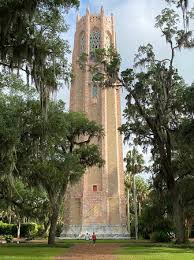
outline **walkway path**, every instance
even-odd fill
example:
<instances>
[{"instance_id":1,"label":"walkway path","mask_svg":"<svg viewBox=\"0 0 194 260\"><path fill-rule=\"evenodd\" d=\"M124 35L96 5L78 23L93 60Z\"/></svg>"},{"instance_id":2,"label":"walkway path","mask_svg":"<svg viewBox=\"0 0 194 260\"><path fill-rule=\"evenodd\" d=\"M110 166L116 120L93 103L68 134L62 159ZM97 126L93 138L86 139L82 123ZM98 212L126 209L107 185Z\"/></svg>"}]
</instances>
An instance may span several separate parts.
<instances>
[{"instance_id":1,"label":"walkway path","mask_svg":"<svg viewBox=\"0 0 194 260\"><path fill-rule=\"evenodd\" d=\"M83 243L85 244L77 244L71 248L70 249L69 251L62 256L60 257L56 257L52 260L115 260L118 258L117 257L113 255L114 251L120 247L120 244L116 243L97 243L94 247L93 244L87 244Z\"/></svg>"}]
</instances>

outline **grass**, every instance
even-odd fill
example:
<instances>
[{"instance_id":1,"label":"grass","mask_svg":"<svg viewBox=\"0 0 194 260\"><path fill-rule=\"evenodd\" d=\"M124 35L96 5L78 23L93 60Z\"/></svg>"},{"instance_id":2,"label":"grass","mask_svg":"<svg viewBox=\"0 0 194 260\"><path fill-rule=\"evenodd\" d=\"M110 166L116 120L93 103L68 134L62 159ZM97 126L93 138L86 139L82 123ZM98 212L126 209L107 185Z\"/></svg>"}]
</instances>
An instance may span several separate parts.
<instances>
[{"instance_id":1,"label":"grass","mask_svg":"<svg viewBox=\"0 0 194 260\"><path fill-rule=\"evenodd\" d=\"M0 259L3 260L48 260L52 259L53 256L60 256L64 254L67 250L67 249L70 245L71 244L66 245L66 244L57 243L56 245L51 247L46 244L26 243L17 244L13 243L15 244L5 244L0 246Z\"/></svg>"},{"instance_id":2,"label":"grass","mask_svg":"<svg viewBox=\"0 0 194 260\"><path fill-rule=\"evenodd\" d=\"M116 243L120 244L120 248L117 251L113 252L117 257L118 260L194 260L194 244L187 244L178 246L172 243L164 244L165 243L158 244L147 241L115 240L98 240L97 243ZM32 242L17 244L6 244L0 245L0 259L3 260L51 260L55 256L60 256L64 254L73 244L82 243L88 243L88 241L82 240L59 240L54 246L48 246L44 241L41 243L36 242Z\"/></svg>"},{"instance_id":3,"label":"grass","mask_svg":"<svg viewBox=\"0 0 194 260\"><path fill-rule=\"evenodd\" d=\"M135 243L137 244L130 244L127 246L122 247L114 253L118 256L118 260L194 260L194 246L192 245L188 245L178 246L171 244L147 244L139 243L141 244Z\"/></svg>"}]
</instances>

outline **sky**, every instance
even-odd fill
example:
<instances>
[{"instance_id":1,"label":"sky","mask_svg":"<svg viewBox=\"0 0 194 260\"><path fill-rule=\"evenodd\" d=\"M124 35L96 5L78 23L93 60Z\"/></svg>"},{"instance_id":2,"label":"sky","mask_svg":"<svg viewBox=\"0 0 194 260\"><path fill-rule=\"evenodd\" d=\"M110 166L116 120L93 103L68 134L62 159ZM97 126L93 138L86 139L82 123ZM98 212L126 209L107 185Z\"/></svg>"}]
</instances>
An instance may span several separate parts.
<instances>
[{"instance_id":1,"label":"sky","mask_svg":"<svg viewBox=\"0 0 194 260\"><path fill-rule=\"evenodd\" d=\"M86 7L89 7L91 13L99 13L101 5L102 7L103 5L106 15L111 15L112 12L115 18L115 23L117 43L117 49L121 56L122 60L121 70L132 66L135 52L136 53L139 46L149 43L152 44L158 57L162 59L168 57L169 49L165 42L165 39L161 37L161 33L160 30L154 27L155 21L155 17L160 14L162 10L167 6L165 0L92 0L81 0L79 11L81 16L85 15ZM175 63L180 73L188 84L191 84L194 80L194 50L185 50L177 53ZM68 32L64 35L65 39L69 41L71 49L73 49L73 44L75 29L77 10L71 8L70 13L66 15L66 20L70 27ZM66 108L68 108L69 100L69 90L65 85L57 94L57 98L63 99L66 104ZM122 111L125 106L125 91L122 91L121 98ZM126 144L124 147L124 155L129 148ZM194 6L194 0L190 0L190 7ZM149 154L145 156L147 162L149 159Z\"/></svg>"}]
</instances>

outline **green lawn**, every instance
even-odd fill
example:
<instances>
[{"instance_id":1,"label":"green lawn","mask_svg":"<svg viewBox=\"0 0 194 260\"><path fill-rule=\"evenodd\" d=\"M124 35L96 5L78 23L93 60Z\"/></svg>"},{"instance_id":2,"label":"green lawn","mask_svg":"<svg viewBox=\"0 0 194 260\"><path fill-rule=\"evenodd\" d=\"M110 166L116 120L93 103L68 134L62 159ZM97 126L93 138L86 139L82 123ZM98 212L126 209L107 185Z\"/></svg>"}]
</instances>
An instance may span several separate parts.
<instances>
[{"instance_id":1,"label":"green lawn","mask_svg":"<svg viewBox=\"0 0 194 260\"><path fill-rule=\"evenodd\" d=\"M51 247L45 244L40 244L22 243L18 245L16 244L9 244L1 245L0 248L0 259L3 260L49 260L54 256L58 256L63 255L66 251L68 246L60 243L53 247Z\"/></svg>"},{"instance_id":2,"label":"green lawn","mask_svg":"<svg viewBox=\"0 0 194 260\"><path fill-rule=\"evenodd\" d=\"M185 247L179 247L168 245L158 245L160 246L154 245L138 245L133 244L131 245L122 247L119 251L116 252L116 255L118 255L118 260L194 260L194 248L193 246Z\"/></svg>"},{"instance_id":3,"label":"green lawn","mask_svg":"<svg viewBox=\"0 0 194 260\"><path fill-rule=\"evenodd\" d=\"M142 241L104 240L98 240L97 243L120 243L120 249L113 253L117 256L118 260L194 260L194 245L190 244L182 246L177 246L173 244L156 244L148 242ZM52 247L44 243L36 243L38 242L15 244L8 244L0 245L0 260L51 260L53 256L59 256L64 254L72 244L81 243L89 243L82 240L64 240L62 241L57 241L56 245Z\"/></svg>"}]
</instances>

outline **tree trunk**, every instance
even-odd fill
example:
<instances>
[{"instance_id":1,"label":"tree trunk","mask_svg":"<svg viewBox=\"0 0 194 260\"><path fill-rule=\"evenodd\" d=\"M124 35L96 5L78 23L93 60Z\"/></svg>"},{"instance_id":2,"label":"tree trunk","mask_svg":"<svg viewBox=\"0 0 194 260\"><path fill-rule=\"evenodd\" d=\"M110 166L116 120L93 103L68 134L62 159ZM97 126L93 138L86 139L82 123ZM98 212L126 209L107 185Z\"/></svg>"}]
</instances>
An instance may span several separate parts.
<instances>
[{"instance_id":1,"label":"tree trunk","mask_svg":"<svg viewBox=\"0 0 194 260\"><path fill-rule=\"evenodd\" d=\"M11 224L12 218L12 216L10 212L8 218L8 223Z\"/></svg>"},{"instance_id":2,"label":"tree trunk","mask_svg":"<svg viewBox=\"0 0 194 260\"><path fill-rule=\"evenodd\" d=\"M17 243L19 243L20 235L21 225L21 221L19 217L17 228Z\"/></svg>"},{"instance_id":3,"label":"tree trunk","mask_svg":"<svg viewBox=\"0 0 194 260\"><path fill-rule=\"evenodd\" d=\"M191 236L192 224L190 222L188 225L188 230L187 237L188 235L187 239L189 239Z\"/></svg>"},{"instance_id":4,"label":"tree trunk","mask_svg":"<svg viewBox=\"0 0 194 260\"><path fill-rule=\"evenodd\" d=\"M8 209L8 223L11 224L12 218L12 213L11 206L9 206Z\"/></svg>"},{"instance_id":5,"label":"tree trunk","mask_svg":"<svg viewBox=\"0 0 194 260\"><path fill-rule=\"evenodd\" d=\"M50 201L51 205L52 213L50 220L49 218L50 226L49 232L48 243L49 245L53 245L55 243L55 239L57 223L59 215L61 205L64 198L65 193L67 188L67 183L64 183L64 185L62 185L61 189L57 198L56 199L56 200L51 199ZM52 198L52 195L49 197Z\"/></svg>"},{"instance_id":6,"label":"tree trunk","mask_svg":"<svg viewBox=\"0 0 194 260\"><path fill-rule=\"evenodd\" d=\"M137 241L138 237L138 220L137 205L137 199L136 190L135 175L133 175L133 190L134 204L135 220L135 238Z\"/></svg>"},{"instance_id":7,"label":"tree trunk","mask_svg":"<svg viewBox=\"0 0 194 260\"><path fill-rule=\"evenodd\" d=\"M50 226L50 221L45 222L43 223L44 229L42 233L42 236L46 236L47 233Z\"/></svg>"},{"instance_id":8,"label":"tree trunk","mask_svg":"<svg viewBox=\"0 0 194 260\"><path fill-rule=\"evenodd\" d=\"M181 201L182 201L180 193L177 189L176 187L175 187L172 193L173 194L172 198L173 204L173 217L175 229L176 237L176 243L181 244L181 243L185 243L185 231L184 218L183 207Z\"/></svg>"},{"instance_id":9,"label":"tree trunk","mask_svg":"<svg viewBox=\"0 0 194 260\"><path fill-rule=\"evenodd\" d=\"M55 244L55 238L57 223L59 213L59 209L60 205L53 205L52 208L52 213L50 223L49 235L48 240L48 244L51 245Z\"/></svg>"},{"instance_id":10,"label":"tree trunk","mask_svg":"<svg viewBox=\"0 0 194 260\"><path fill-rule=\"evenodd\" d=\"M128 193L127 198L127 211L128 215L127 213L128 217L128 230L129 236L131 239L131 222L130 211L130 207L129 198L130 200L129 195L129 187L127 190L127 195Z\"/></svg>"},{"instance_id":11,"label":"tree trunk","mask_svg":"<svg viewBox=\"0 0 194 260\"><path fill-rule=\"evenodd\" d=\"M140 200L139 202L139 216L141 216L142 209Z\"/></svg>"}]
</instances>

